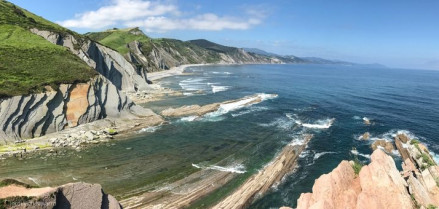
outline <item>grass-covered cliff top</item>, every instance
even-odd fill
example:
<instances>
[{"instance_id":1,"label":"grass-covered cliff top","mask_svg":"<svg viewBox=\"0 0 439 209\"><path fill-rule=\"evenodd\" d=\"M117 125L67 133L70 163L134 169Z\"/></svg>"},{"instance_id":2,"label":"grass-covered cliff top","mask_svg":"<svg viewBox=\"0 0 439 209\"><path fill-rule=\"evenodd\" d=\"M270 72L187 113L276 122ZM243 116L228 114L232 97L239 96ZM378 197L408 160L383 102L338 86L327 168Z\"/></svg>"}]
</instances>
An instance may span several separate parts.
<instances>
[{"instance_id":1,"label":"grass-covered cliff top","mask_svg":"<svg viewBox=\"0 0 439 209\"><path fill-rule=\"evenodd\" d=\"M89 33L85 34L91 39L111 48L117 51L122 54L125 54L129 52L129 47L128 49L127 44L134 41L138 41L144 43L148 43L151 39L145 35L137 28L131 28L127 29L113 29L102 32L97 32Z\"/></svg>"},{"instance_id":2,"label":"grass-covered cliff top","mask_svg":"<svg viewBox=\"0 0 439 209\"><path fill-rule=\"evenodd\" d=\"M219 57L216 53L212 53L201 47L186 41L186 42L180 40L163 38L154 39L147 36L138 28L134 28L120 29L115 28L101 32L92 32L86 34L89 38L104 45L117 51L123 55L127 54L131 50L128 48L128 44L134 41L138 41L141 45L141 49L146 57L151 52L154 46L161 49L170 48L179 52L179 54L189 60L190 63L196 63L195 59L191 56L195 56L189 52L190 50L194 52L199 56L202 56L206 58L206 62L211 62L213 63L219 61Z\"/></svg>"},{"instance_id":3,"label":"grass-covered cliff top","mask_svg":"<svg viewBox=\"0 0 439 209\"><path fill-rule=\"evenodd\" d=\"M76 56L71 53L67 48L55 45L47 41L43 38L30 32L29 28L37 28L41 30L47 30L63 34L67 33L71 34L70 31L22 9L6 1L0 0L0 98L19 95L42 92L45 86L49 84L52 88L56 88L62 83L86 82L97 73Z\"/></svg>"}]
</instances>

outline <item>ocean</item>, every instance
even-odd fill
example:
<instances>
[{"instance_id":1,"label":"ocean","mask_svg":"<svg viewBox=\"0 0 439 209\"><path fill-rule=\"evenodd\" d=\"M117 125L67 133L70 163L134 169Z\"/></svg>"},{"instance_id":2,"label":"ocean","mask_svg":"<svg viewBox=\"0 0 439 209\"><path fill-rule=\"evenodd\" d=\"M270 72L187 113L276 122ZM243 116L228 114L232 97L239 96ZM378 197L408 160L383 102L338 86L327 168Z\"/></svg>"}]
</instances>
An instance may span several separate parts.
<instances>
[{"instance_id":1,"label":"ocean","mask_svg":"<svg viewBox=\"0 0 439 209\"><path fill-rule=\"evenodd\" d=\"M101 184L105 191L120 199L148 191L165 187L168 183L182 178L200 169L213 169L238 173L238 178L196 205L202 205L214 201L228 193L247 177L262 168L288 143L301 143L301 135L308 134L315 135L301 155L295 172L287 176L268 193L254 202L249 208L277 208L281 206L295 206L297 199L302 192L310 192L315 179L335 168L340 161L357 158L367 164L372 151L370 145L377 139L393 140L395 134L404 132L425 143L432 152L439 153L439 71L395 69L358 66L296 64L292 65L241 65L189 67L184 74L159 80L162 86L182 91L185 96L173 96L160 101L147 103L143 105L157 112L170 107L197 104L201 105L236 99L259 93L265 99L261 103L248 106L236 105L196 119L192 117L169 119L167 124L142 130L126 139L89 147L81 152L66 150L55 156L43 152L26 160L10 159L0 161L0 178L14 178L44 186L61 184L74 181L82 181ZM365 131L370 133L370 140L360 140ZM365 125L364 119L370 120L372 125ZM398 155L394 153L395 160L400 164ZM278 94L271 98L269 94Z\"/></svg>"}]
</instances>

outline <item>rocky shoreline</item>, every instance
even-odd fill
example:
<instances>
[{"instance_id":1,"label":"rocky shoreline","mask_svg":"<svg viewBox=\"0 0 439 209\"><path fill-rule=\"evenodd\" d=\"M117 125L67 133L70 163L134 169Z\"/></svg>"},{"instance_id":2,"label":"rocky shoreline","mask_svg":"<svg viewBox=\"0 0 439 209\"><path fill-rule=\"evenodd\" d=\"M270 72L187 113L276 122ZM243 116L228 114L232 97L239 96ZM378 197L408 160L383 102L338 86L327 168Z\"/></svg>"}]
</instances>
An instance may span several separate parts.
<instances>
[{"instance_id":1,"label":"rocky shoreline","mask_svg":"<svg viewBox=\"0 0 439 209\"><path fill-rule=\"evenodd\" d=\"M303 193L298 200L297 205L297 209L344 208L377 208L401 209L404 208L410 209L419 208L436 208L439 204L439 167L433 159L428 149L416 139L412 139L408 136L404 134L398 134L395 138L393 142L402 160L402 171L398 170L392 157L384 151L389 151L383 147L376 149L371 156L371 163L363 166L357 162L353 161L342 161L332 172L323 175L316 180L311 193Z\"/></svg>"}]
</instances>

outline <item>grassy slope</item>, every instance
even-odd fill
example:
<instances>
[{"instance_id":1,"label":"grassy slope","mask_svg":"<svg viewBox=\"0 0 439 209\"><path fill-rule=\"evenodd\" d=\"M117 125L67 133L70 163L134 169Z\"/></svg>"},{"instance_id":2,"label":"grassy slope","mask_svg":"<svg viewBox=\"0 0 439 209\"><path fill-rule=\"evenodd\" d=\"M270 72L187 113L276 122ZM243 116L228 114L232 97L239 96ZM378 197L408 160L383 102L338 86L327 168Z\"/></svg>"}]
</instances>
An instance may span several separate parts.
<instances>
[{"instance_id":1,"label":"grassy slope","mask_svg":"<svg viewBox=\"0 0 439 209\"><path fill-rule=\"evenodd\" d=\"M171 48L179 52L181 56L175 56L174 58L180 61L185 57L190 63L197 63L197 61L192 57L191 50L195 52L197 57L202 57L205 61L209 63L213 63L219 61L219 56L215 53L210 52L196 45L189 42L184 42L179 40L162 38L158 39L152 39L143 34L136 35L130 32L134 31L136 32L140 30L136 28L132 29L126 29L110 30L102 32L88 33L86 34L89 38L115 50L124 55L129 52L127 44L138 40L141 44L141 48L146 58L152 50L153 46L160 48Z\"/></svg>"},{"instance_id":2,"label":"grassy slope","mask_svg":"<svg viewBox=\"0 0 439 209\"><path fill-rule=\"evenodd\" d=\"M79 35L46 20L20 8L16 7L12 4L2 0L0 2L0 98L5 97L40 92L44 91L44 86L50 85L54 88L58 87L60 83L70 83L87 81L97 73L77 57L71 53L64 47L55 45L50 43L41 37L30 32L29 28L37 28L57 32L61 34L71 34L79 37Z\"/></svg>"},{"instance_id":3,"label":"grassy slope","mask_svg":"<svg viewBox=\"0 0 439 209\"><path fill-rule=\"evenodd\" d=\"M129 30L111 30L103 32L91 33L86 34L87 36L96 41L117 51L123 55L129 52L129 50L126 45L136 40L142 43L149 43L151 39L144 35L136 35L129 32Z\"/></svg>"}]
</instances>

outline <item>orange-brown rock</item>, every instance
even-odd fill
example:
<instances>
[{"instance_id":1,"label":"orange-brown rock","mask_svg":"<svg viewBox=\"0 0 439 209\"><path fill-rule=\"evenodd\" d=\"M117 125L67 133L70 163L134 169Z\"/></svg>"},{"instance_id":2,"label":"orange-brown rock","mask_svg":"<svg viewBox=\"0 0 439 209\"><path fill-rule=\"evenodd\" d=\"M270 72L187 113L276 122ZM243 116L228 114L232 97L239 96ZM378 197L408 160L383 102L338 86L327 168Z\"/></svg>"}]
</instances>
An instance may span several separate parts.
<instances>
[{"instance_id":1,"label":"orange-brown rock","mask_svg":"<svg viewBox=\"0 0 439 209\"><path fill-rule=\"evenodd\" d=\"M385 140L376 140L371 146L372 149L375 150L379 148L377 147L383 147L385 151L389 153L393 151L394 149L395 151L395 148L392 142L389 142Z\"/></svg>"},{"instance_id":2,"label":"orange-brown rock","mask_svg":"<svg viewBox=\"0 0 439 209\"><path fill-rule=\"evenodd\" d=\"M320 208L356 208L358 194L361 192L360 181L356 176L352 167L351 163L347 161L342 161L331 173L322 175L321 177L316 180L312 190L314 193L305 193L301 195L298 201L297 209Z\"/></svg>"},{"instance_id":3,"label":"orange-brown rock","mask_svg":"<svg viewBox=\"0 0 439 209\"><path fill-rule=\"evenodd\" d=\"M316 181L312 189L313 193L308 193L302 194L298 200L297 209L336 209L340 208L361 209L380 209L384 208L397 209L413 208L411 198L406 189L407 184L398 171L392 158L378 148L371 156L371 163L362 168L358 176L356 176L350 162L342 161L331 173L323 175Z\"/></svg>"},{"instance_id":4,"label":"orange-brown rock","mask_svg":"<svg viewBox=\"0 0 439 209\"><path fill-rule=\"evenodd\" d=\"M396 137L400 139L403 143L406 143L410 140L408 136L404 134L398 134Z\"/></svg>"},{"instance_id":5,"label":"orange-brown rock","mask_svg":"<svg viewBox=\"0 0 439 209\"><path fill-rule=\"evenodd\" d=\"M410 155L407 149L403 146L402 141L398 138L400 137L395 137L395 143L396 147L398 150L404 161L407 159L411 159L410 156Z\"/></svg>"},{"instance_id":6,"label":"orange-brown rock","mask_svg":"<svg viewBox=\"0 0 439 209\"><path fill-rule=\"evenodd\" d=\"M89 84L76 84L73 88L70 94L70 96L66 106L67 106L66 113L66 117L70 127L73 127L78 125L78 121L81 116L86 112L89 105L88 100L88 93L90 86Z\"/></svg>"},{"instance_id":7,"label":"orange-brown rock","mask_svg":"<svg viewBox=\"0 0 439 209\"><path fill-rule=\"evenodd\" d=\"M364 140L368 140L370 137L370 133L369 132L365 132L362 136L361 139Z\"/></svg>"}]
</instances>

